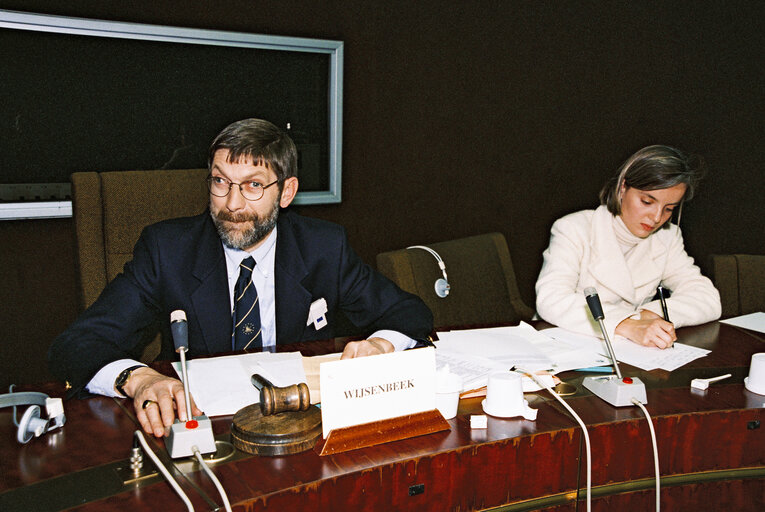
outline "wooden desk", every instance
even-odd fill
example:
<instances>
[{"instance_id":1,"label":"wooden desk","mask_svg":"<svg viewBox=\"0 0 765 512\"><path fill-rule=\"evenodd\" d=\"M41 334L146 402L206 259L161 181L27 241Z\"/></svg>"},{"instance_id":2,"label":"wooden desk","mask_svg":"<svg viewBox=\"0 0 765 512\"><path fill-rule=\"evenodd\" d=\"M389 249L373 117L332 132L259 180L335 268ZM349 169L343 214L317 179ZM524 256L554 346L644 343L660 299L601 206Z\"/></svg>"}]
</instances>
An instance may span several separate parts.
<instances>
[{"instance_id":1,"label":"wooden desk","mask_svg":"<svg viewBox=\"0 0 765 512\"><path fill-rule=\"evenodd\" d=\"M537 421L490 418L487 430L470 430L468 415L481 413L480 399L461 400L458 416L449 422L452 430L326 457L310 452L289 456L269 458L243 455L214 467L236 510L371 510L478 510L482 509L568 511L577 510L577 492L583 499L585 480L581 429L556 402L543 395L532 395L530 401L539 411ZM742 384L752 353L765 351L765 344L758 337L738 328L715 322L678 331L682 342L711 349L713 353L671 373L663 371L644 372L624 365L624 374L640 376L648 385L648 407L656 425L663 481L662 505L665 510L762 510L765 497L765 426L761 426L765 397L746 391ZM63 430L22 446L16 443L8 409L0 411L0 510L55 510L69 507L84 511L183 509L183 504L159 476L139 484L123 485L115 469L126 464L136 424L131 411L119 400L100 398L66 402L67 423ZM593 450L593 510L653 510L653 462L647 425L638 408L616 409L580 388L579 394L567 399L588 425ZM213 510L221 501L211 482L201 473L186 466L179 480L198 510ZM713 385L707 392L691 391L690 379L731 372L733 378ZM231 417L214 419L215 434L226 438ZM302 348L315 354L333 348L331 344L313 344ZM584 376L576 371L563 374L563 379L578 385ZM158 452L165 452L161 442L155 444ZM64 391L49 386L43 392Z\"/></svg>"}]
</instances>

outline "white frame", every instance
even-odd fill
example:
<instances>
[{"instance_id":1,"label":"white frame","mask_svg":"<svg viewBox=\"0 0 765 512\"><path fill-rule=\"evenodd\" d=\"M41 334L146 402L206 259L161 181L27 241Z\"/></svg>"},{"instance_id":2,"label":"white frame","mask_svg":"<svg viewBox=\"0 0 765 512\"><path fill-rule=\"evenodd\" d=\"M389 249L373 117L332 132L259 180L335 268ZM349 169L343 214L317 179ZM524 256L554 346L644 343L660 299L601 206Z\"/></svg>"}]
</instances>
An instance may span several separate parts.
<instances>
[{"instance_id":1,"label":"white frame","mask_svg":"<svg viewBox=\"0 0 765 512\"><path fill-rule=\"evenodd\" d=\"M23 30L130 39L277 50L327 54L330 58L329 86L329 187L327 191L298 192L294 204L325 204L341 202L342 114L344 42L340 41L197 29L37 14L0 10L0 27ZM0 212L0 219L46 218L71 216L71 201L56 201L50 202L6 203Z\"/></svg>"}]
</instances>

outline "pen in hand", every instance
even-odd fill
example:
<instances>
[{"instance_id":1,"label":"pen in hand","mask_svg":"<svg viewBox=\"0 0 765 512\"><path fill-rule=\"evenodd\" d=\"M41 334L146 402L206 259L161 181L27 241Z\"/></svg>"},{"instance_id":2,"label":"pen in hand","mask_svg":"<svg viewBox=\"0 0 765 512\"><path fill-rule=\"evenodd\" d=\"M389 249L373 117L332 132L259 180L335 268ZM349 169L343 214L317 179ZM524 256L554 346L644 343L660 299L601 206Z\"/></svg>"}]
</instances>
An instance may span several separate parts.
<instances>
[{"instance_id":1,"label":"pen in hand","mask_svg":"<svg viewBox=\"0 0 765 512\"><path fill-rule=\"evenodd\" d=\"M671 322L669 315L664 293L664 288L661 284L657 287L657 291L659 296L664 319L668 322ZM674 344L670 347L674 349Z\"/></svg>"}]
</instances>

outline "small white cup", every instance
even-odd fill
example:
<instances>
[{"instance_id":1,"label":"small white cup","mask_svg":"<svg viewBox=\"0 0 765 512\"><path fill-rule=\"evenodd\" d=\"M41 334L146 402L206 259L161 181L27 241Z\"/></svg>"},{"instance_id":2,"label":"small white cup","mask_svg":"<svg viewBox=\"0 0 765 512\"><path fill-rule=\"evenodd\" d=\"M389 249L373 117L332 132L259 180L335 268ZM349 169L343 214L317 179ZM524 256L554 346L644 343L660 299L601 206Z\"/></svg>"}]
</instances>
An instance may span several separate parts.
<instances>
[{"instance_id":1,"label":"small white cup","mask_svg":"<svg viewBox=\"0 0 765 512\"><path fill-rule=\"evenodd\" d=\"M756 394L765 395L765 353L756 353L752 355L750 367L749 376L744 379L746 389Z\"/></svg>"},{"instance_id":2,"label":"small white cup","mask_svg":"<svg viewBox=\"0 0 765 512\"><path fill-rule=\"evenodd\" d=\"M446 420L454 418L457 413L460 392L462 391L463 383L462 377L454 373L442 372L437 372L436 383L436 407Z\"/></svg>"},{"instance_id":3,"label":"small white cup","mask_svg":"<svg viewBox=\"0 0 765 512\"><path fill-rule=\"evenodd\" d=\"M513 372L503 372L489 375L486 398L483 403L483 408L486 413L492 416L503 417L523 416L527 405L523 397L522 378L519 374Z\"/></svg>"}]
</instances>

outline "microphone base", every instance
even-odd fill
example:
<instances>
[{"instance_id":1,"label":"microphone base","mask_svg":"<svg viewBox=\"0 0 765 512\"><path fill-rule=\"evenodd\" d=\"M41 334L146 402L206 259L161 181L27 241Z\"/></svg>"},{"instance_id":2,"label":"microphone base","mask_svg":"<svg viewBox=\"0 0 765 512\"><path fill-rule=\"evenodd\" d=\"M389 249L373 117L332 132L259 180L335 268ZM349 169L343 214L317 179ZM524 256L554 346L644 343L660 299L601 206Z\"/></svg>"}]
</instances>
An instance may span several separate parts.
<instances>
[{"instance_id":1,"label":"microphone base","mask_svg":"<svg viewBox=\"0 0 765 512\"><path fill-rule=\"evenodd\" d=\"M216 447L212 427L211 420L204 415L193 418L191 421L184 422L176 421L171 427L168 437L165 438L166 447L171 458L177 458L193 456L194 454L192 447L196 446L202 454L216 452Z\"/></svg>"},{"instance_id":2,"label":"microphone base","mask_svg":"<svg viewBox=\"0 0 765 512\"><path fill-rule=\"evenodd\" d=\"M587 376L583 381L583 386L601 399L616 407L633 406L632 399L636 399L643 404L647 404L646 387L638 377L625 377L620 379L615 375L608 375L606 376Z\"/></svg>"}]
</instances>

